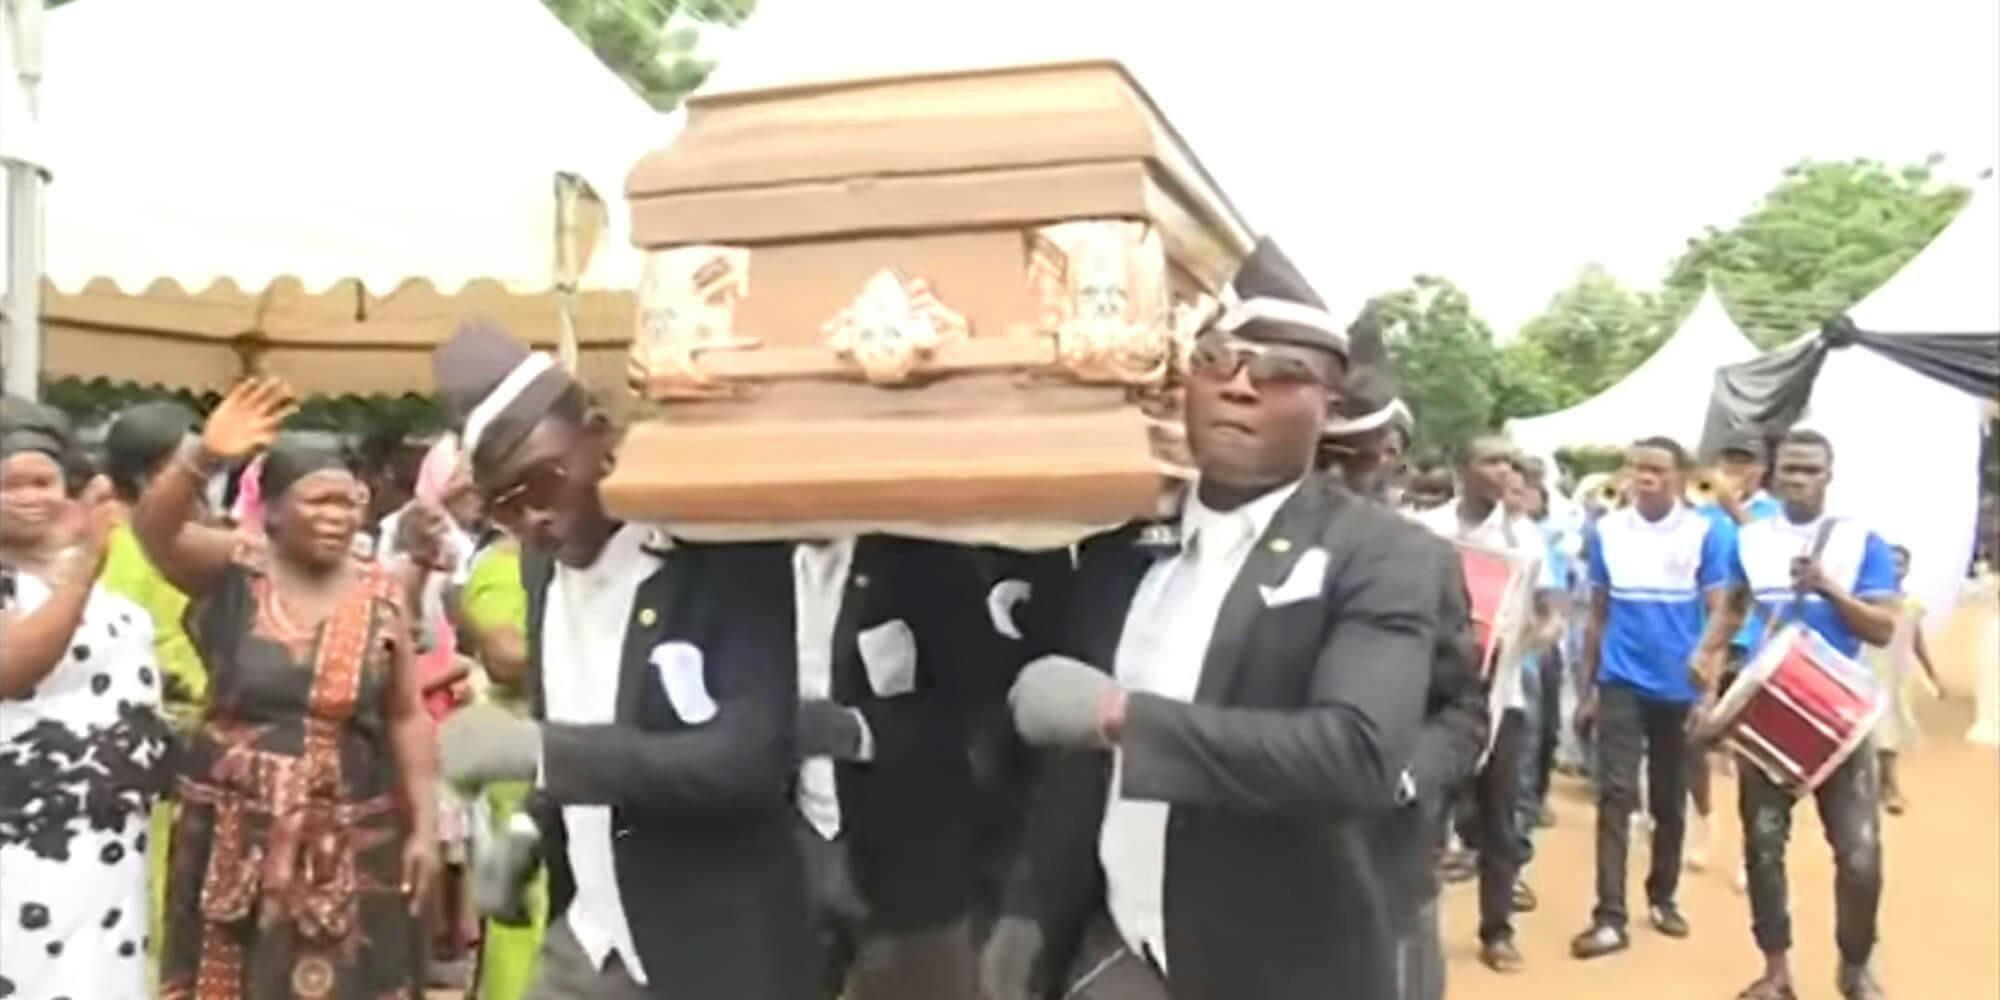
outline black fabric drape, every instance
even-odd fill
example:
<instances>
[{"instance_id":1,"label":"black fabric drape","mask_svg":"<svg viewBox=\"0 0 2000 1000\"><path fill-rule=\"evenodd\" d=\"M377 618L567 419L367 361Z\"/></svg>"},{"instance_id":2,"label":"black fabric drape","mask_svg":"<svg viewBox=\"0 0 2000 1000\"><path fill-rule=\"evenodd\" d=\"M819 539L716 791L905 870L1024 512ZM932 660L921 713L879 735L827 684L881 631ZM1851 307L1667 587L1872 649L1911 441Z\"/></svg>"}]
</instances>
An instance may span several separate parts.
<instances>
[{"instance_id":1,"label":"black fabric drape","mask_svg":"<svg viewBox=\"0 0 2000 1000\"><path fill-rule=\"evenodd\" d=\"M1753 428L1773 437L1798 422L1810 400L1813 384L1829 351L1860 346L1953 388L1987 399L2000 392L2000 333L1888 333L1859 330L1847 317L1841 316L1828 323L1820 333L1749 361L1720 368L1716 371L1699 454L1710 457L1732 433Z\"/></svg>"}]
</instances>

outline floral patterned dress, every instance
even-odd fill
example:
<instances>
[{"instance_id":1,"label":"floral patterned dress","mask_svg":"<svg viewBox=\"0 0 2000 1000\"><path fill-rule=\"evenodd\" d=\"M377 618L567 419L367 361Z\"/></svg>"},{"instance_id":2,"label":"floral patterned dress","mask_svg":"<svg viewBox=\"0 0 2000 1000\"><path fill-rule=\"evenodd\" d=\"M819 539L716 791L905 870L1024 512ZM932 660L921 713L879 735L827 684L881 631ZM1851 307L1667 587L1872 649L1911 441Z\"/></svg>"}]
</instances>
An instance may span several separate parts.
<instances>
[{"instance_id":1,"label":"floral patterned dress","mask_svg":"<svg viewBox=\"0 0 2000 1000\"><path fill-rule=\"evenodd\" d=\"M294 625L265 573L261 550L245 546L219 586L190 606L187 622L209 668L211 702L208 716L183 753L177 789L180 798L167 896L167 939L162 960L162 995L168 1000L239 1000L243 998L378 1000L418 996L422 936L399 886L407 823L402 812L386 711L396 644L408 640L394 581L372 563L355 563L352 584L323 622L307 629Z\"/></svg>"},{"instance_id":2,"label":"floral patterned dress","mask_svg":"<svg viewBox=\"0 0 2000 1000\"><path fill-rule=\"evenodd\" d=\"M165 782L169 730L159 710L163 677L153 659L153 630L148 614L130 601L97 587L62 660L25 699L0 701L0 997L9 1000L138 1000L149 995L145 952L148 927L148 815ZM0 605L30 613L50 597L49 587L36 576L0 571Z\"/></svg>"}]
</instances>

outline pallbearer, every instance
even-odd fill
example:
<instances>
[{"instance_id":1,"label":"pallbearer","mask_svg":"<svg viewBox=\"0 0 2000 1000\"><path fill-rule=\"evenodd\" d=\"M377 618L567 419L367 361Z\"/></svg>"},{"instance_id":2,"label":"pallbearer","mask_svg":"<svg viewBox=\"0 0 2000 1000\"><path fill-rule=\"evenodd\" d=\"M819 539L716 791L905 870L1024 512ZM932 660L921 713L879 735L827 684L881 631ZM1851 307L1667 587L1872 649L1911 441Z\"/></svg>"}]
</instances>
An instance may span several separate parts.
<instances>
[{"instance_id":1,"label":"pallbearer","mask_svg":"<svg viewBox=\"0 0 2000 1000\"><path fill-rule=\"evenodd\" d=\"M1372 831L1409 791L1404 774L1422 724L1440 588L1436 553L1387 510L1331 489L1311 466L1345 363L1345 335L1282 254L1266 240L1243 265L1219 316L1202 327L1189 367L1184 424L1198 476L1173 519L1093 537L1082 545L1047 655L1026 666L1009 695L1022 737L1050 750L1029 834L1030 876L988 945L986 976L992 995L1253 1000L1337 995L1374 1000L1396 996L1396 890Z\"/></svg>"},{"instance_id":2,"label":"pallbearer","mask_svg":"<svg viewBox=\"0 0 2000 1000\"><path fill-rule=\"evenodd\" d=\"M1402 1000L1442 1000L1445 994L1445 969L1438 910L1440 887L1435 860L1443 844L1452 796L1475 772L1487 738L1487 705L1481 678L1480 648L1472 633L1469 595L1457 548L1412 525L1411 530L1431 545L1440 564L1436 651L1429 665L1424 724L1409 767L1411 798L1376 828L1398 883L1391 895L1401 905L1399 970ZM1350 330L1355 368L1344 380L1340 411L1325 428L1323 456L1355 496L1385 504L1409 441L1412 416L1380 366L1361 367L1364 343L1379 335L1365 322Z\"/></svg>"},{"instance_id":3,"label":"pallbearer","mask_svg":"<svg viewBox=\"0 0 2000 1000\"><path fill-rule=\"evenodd\" d=\"M523 543L532 721L486 704L463 709L443 728L443 762L448 777L465 784L534 779L545 807L536 815L541 853L551 872L551 917L532 998L726 997L747 1000L794 1000L809 995L811 976L803 873L793 828L794 729L798 700L790 549L780 545L689 545L647 525L617 522L603 511L596 487L610 467L615 432L562 369L489 327L461 329L436 355L439 389L462 427L475 482L493 516Z\"/></svg>"},{"instance_id":4,"label":"pallbearer","mask_svg":"<svg viewBox=\"0 0 2000 1000\"><path fill-rule=\"evenodd\" d=\"M977 809L966 733L977 681L990 672L1000 639L989 622L984 587L971 551L943 544L873 534L800 542L791 553L797 622L800 768L796 786L799 835L809 874L824 996L857 1000L976 1000L970 910L980 863L977 851Z\"/></svg>"}]
</instances>

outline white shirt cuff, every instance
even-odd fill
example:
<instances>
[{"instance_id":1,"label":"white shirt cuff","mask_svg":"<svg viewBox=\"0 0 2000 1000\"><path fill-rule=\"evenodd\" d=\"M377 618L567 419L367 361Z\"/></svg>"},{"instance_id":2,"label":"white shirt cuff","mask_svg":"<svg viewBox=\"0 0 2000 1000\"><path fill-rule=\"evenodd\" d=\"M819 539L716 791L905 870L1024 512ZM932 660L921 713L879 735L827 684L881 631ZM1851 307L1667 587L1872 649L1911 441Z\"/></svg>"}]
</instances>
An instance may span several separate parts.
<instances>
[{"instance_id":1,"label":"white shirt cuff","mask_svg":"<svg viewBox=\"0 0 2000 1000\"><path fill-rule=\"evenodd\" d=\"M853 716L860 730L860 737L856 760L860 762L873 762L875 755L875 741L866 717L859 709L851 708L847 709Z\"/></svg>"}]
</instances>

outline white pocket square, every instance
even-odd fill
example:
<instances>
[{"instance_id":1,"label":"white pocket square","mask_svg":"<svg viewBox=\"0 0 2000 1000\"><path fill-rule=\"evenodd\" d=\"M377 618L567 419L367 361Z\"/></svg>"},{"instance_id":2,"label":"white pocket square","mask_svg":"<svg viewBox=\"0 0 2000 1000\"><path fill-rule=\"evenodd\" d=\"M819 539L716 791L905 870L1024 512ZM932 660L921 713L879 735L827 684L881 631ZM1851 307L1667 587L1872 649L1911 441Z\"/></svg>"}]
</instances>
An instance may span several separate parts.
<instances>
[{"instance_id":1,"label":"white pocket square","mask_svg":"<svg viewBox=\"0 0 2000 1000\"><path fill-rule=\"evenodd\" d=\"M1301 554L1284 581L1276 586L1260 585L1259 590L1266 607L1275 607L1321 596L1329 556L1323 548L1312 548Z\"/></svg>"},{"instance_id":2,"label":"white pocket square","mask_svg":"<svg viewBox=\"0 0 2000 1000\"><path fill-rule=\"evenodd\" d=\"M661 683L676 714L687 724L696 725L707 722L717 714L718 708L707 687L704 674L704 658L700 649L693 644L681 641L661 643L653 649L649 657L658 672Z\"/></svg>"},{"instance_id":3,"label":"white pocket square","mask_svg":"<svg viewBox=\"0 0 2000 1000\"><path fill-rule=\"evenodd\" d=\"M894 619L861 632L856 639L871 689L878 697L887 698L907 693L915 689L917 652L912 630L902 619Z\"/></svg>"}]
</instances>

